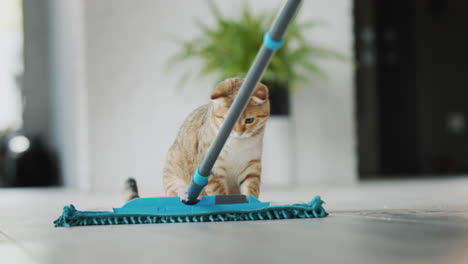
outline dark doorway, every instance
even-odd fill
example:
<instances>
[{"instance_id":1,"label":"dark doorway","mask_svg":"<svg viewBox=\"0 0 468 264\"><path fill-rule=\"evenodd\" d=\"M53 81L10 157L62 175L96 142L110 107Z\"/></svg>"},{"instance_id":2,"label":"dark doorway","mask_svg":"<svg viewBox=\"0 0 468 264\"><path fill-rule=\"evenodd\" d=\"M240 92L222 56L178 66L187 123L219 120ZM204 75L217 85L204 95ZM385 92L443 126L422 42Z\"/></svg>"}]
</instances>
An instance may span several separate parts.
<instances>
[{"instance_id":1,"label":"dark doorway","mask_svg":"<svg viewBox=\"0 0 468 264\"><path fill-rule=\"evenodd\" d=\"M461 173L468 173L468 24L468 1L460 0L396 0L390 1L368 0L355 0L354 10L355 24L355 47L359 65L356 75L359 167L361 178L431 175L445 175Z\"/></svg>"}]
</instances>

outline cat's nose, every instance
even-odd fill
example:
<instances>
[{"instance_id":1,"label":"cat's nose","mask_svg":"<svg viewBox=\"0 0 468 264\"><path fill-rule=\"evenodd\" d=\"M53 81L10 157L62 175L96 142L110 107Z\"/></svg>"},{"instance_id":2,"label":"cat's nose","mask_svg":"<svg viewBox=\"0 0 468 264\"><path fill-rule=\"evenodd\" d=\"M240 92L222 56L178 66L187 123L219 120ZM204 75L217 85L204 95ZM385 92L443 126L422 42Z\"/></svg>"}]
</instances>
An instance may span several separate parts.
<instances>
[{"instance_id":1,"label":"cat's nose","mask_svg":"<svg viewBox=\"0 0 468 264\"><path fill-rule=\"evenodd\" d=\"M245 135L245 131L233 131L232 134L233 132L233 136L238 137L244 137Z\"/></svg>"},{"instance_id":2,"label":"cat's nose","mask_svg":"<svg viewBox=\"0 0 468 264\"><path fill-rule=\"evenodd\" d=\"M244 134L245 130L246 130L244 126L237 126L232 130L234 131L232 131L234 135L238 136L242 136Z\"/></svg>"}]
</instances>

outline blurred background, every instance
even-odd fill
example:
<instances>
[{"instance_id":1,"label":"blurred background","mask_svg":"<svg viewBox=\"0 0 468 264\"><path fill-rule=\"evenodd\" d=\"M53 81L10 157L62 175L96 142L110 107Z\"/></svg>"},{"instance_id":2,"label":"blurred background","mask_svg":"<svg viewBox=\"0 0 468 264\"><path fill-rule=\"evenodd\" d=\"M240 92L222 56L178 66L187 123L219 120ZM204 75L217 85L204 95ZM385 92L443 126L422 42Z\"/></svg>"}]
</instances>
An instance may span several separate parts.
<instances>
[{"instance_id":1,"label":"blurred background","mask_svg":"<svg viewBox=\"0 0 468 264\"><path fill-rule=\"evenodd\" d=\"M134 177L139 181L142 196L162 195L163 191L161 182L166 153L185 117L198 106L208 102L210 93L217 82L227 76L242 76L251 62L271 19L283 1L259 0L204 1L104 0L1 0L0 5L0 186L62 186L72 189L95 192L120 192L125 178ZM468 2L460 0L415 0L411 1L345 0L318 1L310 0L304 2L296 24L287 37L291 40L278 54L264 78L271 90L273 113L266 131L263 180L265 188L280 189L326 185L352 185L366 180L462 177L468 175L468 15Z\"/></svg>"}]
</instances>

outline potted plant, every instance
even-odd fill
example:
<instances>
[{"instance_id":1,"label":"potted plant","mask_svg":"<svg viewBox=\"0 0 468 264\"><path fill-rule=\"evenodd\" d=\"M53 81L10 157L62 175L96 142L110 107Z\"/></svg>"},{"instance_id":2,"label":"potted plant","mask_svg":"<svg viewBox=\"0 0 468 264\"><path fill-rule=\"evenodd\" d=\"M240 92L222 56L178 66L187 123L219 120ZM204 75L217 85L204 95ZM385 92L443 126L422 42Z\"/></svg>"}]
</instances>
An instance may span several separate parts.
<instances>
[{"instance_id":1,"label":"potted plant","mask_svg":"<svg viewBox=\"0 0 468 264\"><path fill-rule=\"evenodd\" d=\"M219 81L231 77L238 77L245 76L262 43L265 30L272 24L277 12L263 12L259 14L253 14L246 2L238 19L224 17L213 2L208 1L211 12L215 19L215 25L211 28L199 20L194 21L200 30L200 35L192 40L179 42L181 49L179 53L171 57L168 62L169 67L183 63L189 60L197 60L201 62L200 70L187 69L181 80L182 86L188 78L193 77L201 78L214 73ZM304 37L307 31L323 23L315 21L308 21L300 23L294 20L285 35L286 40L280 49L276 52L263 76L262 81L270 88L271 115L289 115L290 111L289 102L289 93L296 89L299 84L317 78L326 79L327 75L317 63L318 59L330 58L342 60L346 58L338 53L322 46L310 44Z\"/></svg>"},{"instance_id":2,"label":"potted plant","mask_svg":"<svg viewBox=\"0 0 468 264\"><path fill-rule=\"evenodd\" d=\"M321 46L309 43L305 37L307 31L322 24L316 21L299 22L295 20L289 27L285 35L286 40L283 45L274 55L261 81L269 87L269 92L271 111L271 116L267 126L265 137L264 162L269 163L264 167L269 168L267 174L277 174L271 177L274 183L285 184L285 180L280 178L290 174L292 165L292 138L290 114L290 94L302 83L310 81L314 78L326 79L327 75L318 64L318 59L328 58L346 60L344 56L334 51ZM241 77L245 76L262 43L264 33L273 22L276 12L263 12L259 14L253 14L246 1L238 19L223 16L217 6L213 2L208 1L211 12L215 19L214 26L209 26L199 20L194 21L200 30L200 35L191 40L179 42L180 52L169 59L168 69L191 60L199 60L200 66L196 71L192 68L186 70L180 82L183 87L187 80L193 77L200 78L215 74L217 81L232 77ZM274 149L269 149L274 145ZM273 155L282 155L277 157Z\"/></svg>"}]
</instances>

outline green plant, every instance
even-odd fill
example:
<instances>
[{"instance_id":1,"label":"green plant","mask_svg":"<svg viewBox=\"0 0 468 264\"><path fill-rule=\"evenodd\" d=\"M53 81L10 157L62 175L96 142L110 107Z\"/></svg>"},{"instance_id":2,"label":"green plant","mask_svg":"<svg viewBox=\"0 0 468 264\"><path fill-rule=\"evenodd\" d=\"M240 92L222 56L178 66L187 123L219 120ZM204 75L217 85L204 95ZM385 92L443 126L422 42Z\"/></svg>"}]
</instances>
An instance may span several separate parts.
<instances>
[{"instance_id":1,"label":"green plant","mask_svg":"<svg viewBox=\"0 0 468 264\"><path fill-rule=\"evenodd\" d=\"M193 40L180 42L181 51L169 59L169 67L194 59L201 60L202 65L198 71L188 70L182 75L181 82L184 83L190 77L204 77L210 74L215 74L219 80L236 76L245 76L248 69L253 61L262 42L265 30L269 28L276 14L271 12L263 12L259 14L253 14L249 6L245 3L240 19L231 19L223 16L217 6L213 2L208 1L209 7L216 20L215 26L211 28L199 20L194 21L202 33ZM307 31L322 24L315 21L300 22L293 22L288 29L285 36L286 40L281 48L276 52L263 76L263 81L282 84L292 90L300 82L309 80L315 77L326 79L327 75L318 65L317 60L325 58L347 60L347 58L339 53L321 46L309 44L304 37Z\"/></svg>"}]
</instances>

